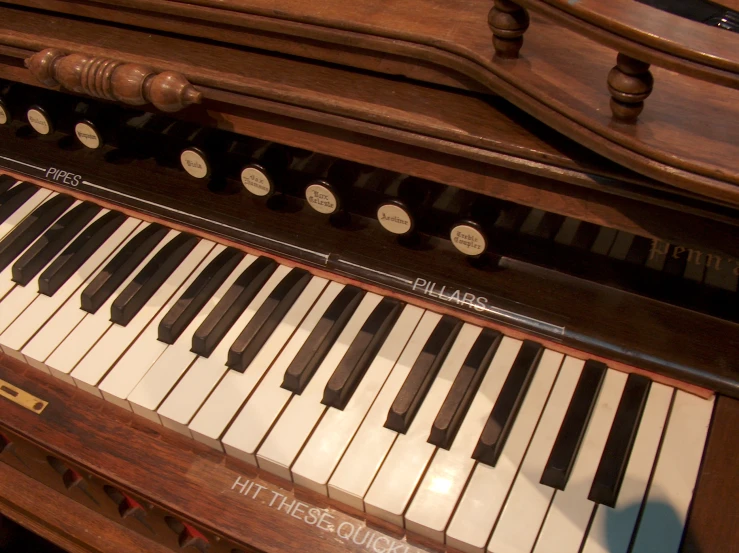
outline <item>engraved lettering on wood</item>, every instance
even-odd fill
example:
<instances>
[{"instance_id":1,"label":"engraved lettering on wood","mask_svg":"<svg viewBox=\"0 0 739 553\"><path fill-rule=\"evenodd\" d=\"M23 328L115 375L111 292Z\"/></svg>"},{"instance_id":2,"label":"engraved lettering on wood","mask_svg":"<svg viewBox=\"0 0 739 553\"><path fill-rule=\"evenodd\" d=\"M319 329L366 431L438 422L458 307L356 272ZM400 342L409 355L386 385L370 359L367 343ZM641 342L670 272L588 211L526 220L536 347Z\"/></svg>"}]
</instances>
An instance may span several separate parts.
<instances>
[{"instance_id":1,"label":"engraved lettering on wood","mask_svg":"<svg viewBox=\"0 0 739 553\"><path fill-rule=\"evenodd\" d=\"M179 73L168 71L157 73L151 68L139 64L125 63L107 58L76 53L68 54L58 49L50 48L36 54L25 60L25 65L34 76L43 84L50 87L60 86L77 93L133 105L140 105L151 103L161 111L176 112L194 103L201 103L202 93L198 91Z\"/></svg>"}]
</instances>

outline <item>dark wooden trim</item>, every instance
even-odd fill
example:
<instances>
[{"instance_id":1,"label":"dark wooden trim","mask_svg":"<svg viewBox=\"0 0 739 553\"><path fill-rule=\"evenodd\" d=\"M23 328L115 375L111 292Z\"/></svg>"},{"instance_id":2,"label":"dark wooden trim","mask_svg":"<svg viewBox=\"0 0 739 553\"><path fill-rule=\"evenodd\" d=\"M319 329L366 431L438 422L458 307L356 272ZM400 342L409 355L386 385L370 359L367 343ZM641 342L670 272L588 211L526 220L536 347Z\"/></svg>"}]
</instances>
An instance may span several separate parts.
<instances>
[{"instance_id":1,"label":"dark wooden trim","mask_svg":"<svg viewBox=\"0 0 739 553\"><path fill-rule=\"evenodd\" d=\"M353 44L382 56L400 56L414 63L430 64L455 71L500 94L549 125L602 155L651 177L688 190L734 204L739 203L739 175L729 160L735 159L738 140L727 125L736 118L734 91L655 69L655 77L670 94L667 98L656 91L650 98L650 117L643 116L637 133L630 126L614 125L600 106L606 107L608 95L598 74L605 75L613 62L614 52L570 31L545 24L528 38L523 61L494 60L482 4L475 3L458 8L453 1L432 19L419 21L400 9L372 14L373 21L360 22L355 19L365 14L361 9L353 13L334 3L324 13L335 13L335 19L306 17L292 0L285 0L284 7L294 10L267 10L273 17L265 17L259 0L248 3L219 2L218 7L198 7L221 24L231 21L235 12L248 16L236 23L276 33L288 31L298 37L333 44ZM723 143L704 139L705 124L692 115L685 117L692 107L706 101L714 112L712 134L726 132ZM146 12L168 13L188 6L152 0L127 0L127 8L142 10L140 24L146 25ZM549 84L574 67L576 74L572 83L563 82L559 94L553 94ZM587 57L577 56L577 66L560 67L563 52L589 52ZM310 45L306 45L305 54L320 56ZM584 89L587 101L579 102ZM408 30L400 30L407 22Z\"/></svg>"}]
</instances>

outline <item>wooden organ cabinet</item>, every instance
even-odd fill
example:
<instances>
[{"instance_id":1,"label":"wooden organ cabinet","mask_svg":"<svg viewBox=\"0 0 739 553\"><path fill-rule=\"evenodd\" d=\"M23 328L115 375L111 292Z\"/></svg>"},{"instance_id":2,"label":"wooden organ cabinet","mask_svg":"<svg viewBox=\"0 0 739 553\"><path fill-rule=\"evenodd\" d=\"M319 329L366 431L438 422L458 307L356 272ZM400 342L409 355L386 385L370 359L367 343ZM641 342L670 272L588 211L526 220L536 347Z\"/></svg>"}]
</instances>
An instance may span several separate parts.
<instances>
[{"instance_id":1,"label":"wooden organ cabinet","mask_svg":"<svg viewBox=\"0 0 739 553\"><path fill-rule=\"evenodd\" d=\"M734 0L679 2L652 0L6 0L0 5L0 513L72 552L413 553L424 551L511 553L728 553L739 550L739 239L739 4Z\"/></svg>"}]
</instances>

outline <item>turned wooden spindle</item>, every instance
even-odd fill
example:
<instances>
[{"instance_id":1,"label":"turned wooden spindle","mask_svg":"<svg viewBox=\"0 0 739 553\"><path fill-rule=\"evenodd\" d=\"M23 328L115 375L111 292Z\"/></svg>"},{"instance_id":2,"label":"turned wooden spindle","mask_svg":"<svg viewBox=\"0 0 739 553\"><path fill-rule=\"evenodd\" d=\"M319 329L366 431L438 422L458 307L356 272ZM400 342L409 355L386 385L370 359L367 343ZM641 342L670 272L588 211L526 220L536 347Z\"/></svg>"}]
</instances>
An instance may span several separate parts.
<instances>
[{"instance_id":1,"label":"turned wooden spindle","mask_svg":"<svg viewBox=\"0 0 739 553\"><path fill-rule=\"evenodd\" d=\"M495 0L494 6L490 11L488 17L488 23L493 35L493 44L497 56L504 58L517 58L523 43L523 35L529 25L529 16L527 10L509 0Z\"/></svg>"},{"instance_id":2,"label":"turned wooden spindle","mask_svg":"<svg viewBox=\"0 0 739 553\"><path fill-rule=\"evenodd\" d=\"M649 69L650 65L619 52L617 59L617 65L610 70L607 80L608 88L611 95L610 105L614 119L626 122L632 122L636 120L644 107L644 101L652 91L653 85L653 77Z\"/></svg>"},{"instance_id":3,"label":"turned wooden spindle","mask_svg":"<svg viewBox=\"0 0 739 553\"><path fill-rule=\"evenodd\" d=\"M163 112L176 112L194 103L201 103L202 93L197 90L179 73L168 71L157 73L152 69L141 64L125 63L107 58L82 54L67 54L60 50L51 48L40 52L25 60L25 65L40 82L49 87L60 86L77 93L132 105L140 105L151 103Z\"/></svg>"}]
</instances>

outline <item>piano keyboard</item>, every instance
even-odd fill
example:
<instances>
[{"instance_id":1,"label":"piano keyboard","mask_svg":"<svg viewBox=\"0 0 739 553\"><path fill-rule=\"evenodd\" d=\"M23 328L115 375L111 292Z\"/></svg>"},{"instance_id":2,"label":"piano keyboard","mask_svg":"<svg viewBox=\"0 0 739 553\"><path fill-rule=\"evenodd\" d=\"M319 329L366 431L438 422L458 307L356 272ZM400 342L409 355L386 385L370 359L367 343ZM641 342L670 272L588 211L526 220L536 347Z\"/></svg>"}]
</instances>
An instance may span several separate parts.
<instances>
[{"instance_id":1,"label":"piano keyboard","mask_svg":"<svg viewBox=\"0 0 739 553\"><path fill-rule=\"evenodd\" d=\"M0 345L4 352L106 400L341 503L464 552L519 553L671 552L679 548L714 404L635 374L629 375L487 329L277 263L23 183L1 181L0 196Z\"/></svg>"}]
</instances>

